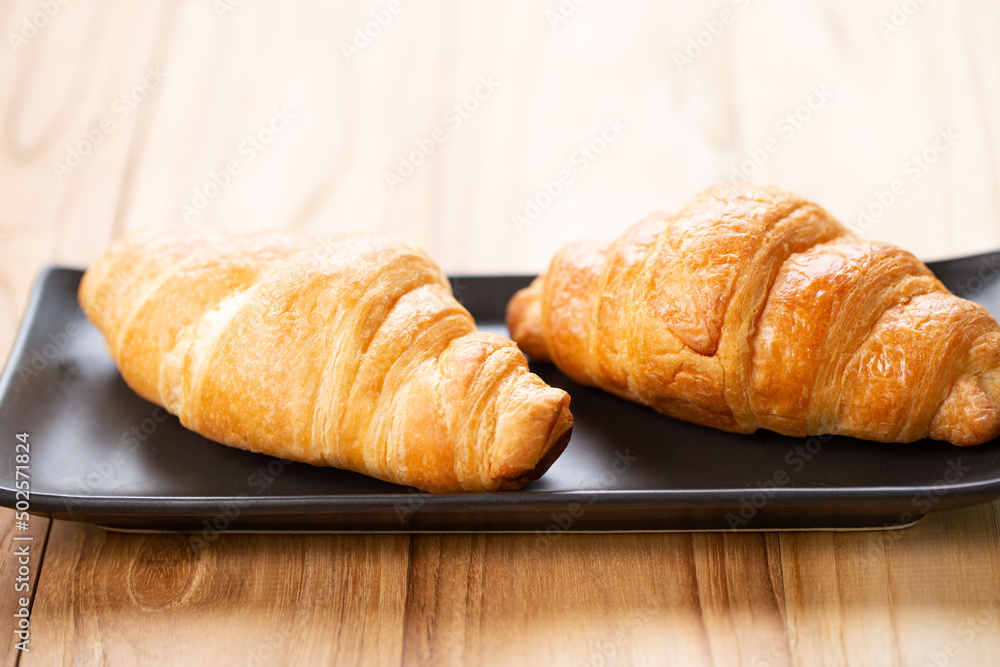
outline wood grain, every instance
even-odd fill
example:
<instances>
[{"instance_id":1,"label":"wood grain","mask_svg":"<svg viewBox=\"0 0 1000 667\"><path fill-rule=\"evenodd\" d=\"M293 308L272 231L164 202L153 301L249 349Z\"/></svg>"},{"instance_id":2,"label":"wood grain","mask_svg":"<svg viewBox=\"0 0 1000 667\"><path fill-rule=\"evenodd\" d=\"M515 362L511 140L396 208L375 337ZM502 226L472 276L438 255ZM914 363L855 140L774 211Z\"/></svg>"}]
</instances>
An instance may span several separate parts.
<instances>
[{"instance_id":1,"label":"wood grain","mask_svg":"<svg viewBox=\"0 0 1000 667\"><path fill-rule=\"evenodd\" d=\"M789 628L793 632L792 654L797 664L868 664L920 665L937 661L950 665L990 664L1000 653L1000 561L995 503L963 510L929 515L912 529L886 532L785 534L781 537Z\"/></svg>"},{"instance_id":2,"label":"wood grain","mask_svg":"<svg viewBox=\"0 0 1000 667\"><path fill-rule=\"evenodd\" d=\"M815 200L864 235L901 244L927 260L1000 248L1000 46L1000 6L987 0L924 4L899 16L896 0L800 3L793 0L685 2L584 2L553 24L560 3L407 1L361 52L347 59L342 48L388 3L266 3L93 1L63 5L22 43L12 40L40 9L35 0L16 0L0 7L0 350L9 350L37 270L48 262L85 266L122 230L159 223L245 228L290 227L315 233L371 228L423 244L448 272L538 272L560 245L577 238L611 239L650 210L674 208L711 182L736 178L779 184ZM906 531L862 533L562 536L540 548L536 536L224 536L204 551L192 551L182 536L109 534L92 527L53 521L34 594L32 653L5 652L5 664L435 664L985 665L1000 655L1000 504L932 515ZM2 512L0 615L10 618L10 513ZM389 187L386 178L440 127L445 136L401 184ZM573 181L520 228L512 221L565 169ZM57 169L106 119L111 127L68 174ZM292 119L250 158L244 142L261 134L278 111ZM445 114L474 95L483 78L497 82L458 123ZM598 138L610 122L620 130L602 145ZM674 59L700 40L690 64ZM196 214L184 214L200 192L206 201ZM35 518L39 550L47 522ZM239 174L219 176L234 161Z\"/></svg>"},{"instance_id":3,"label":"wood grain","mask_svg":"<svg viewBox=\"0 0 1000 667\"><path fill-rule=\"evenodd\" d=\"M33 646L40 647L22 658L20 665L49 664L359 664L382 665L399 661L406 582L406 537L266 536L224 535L204 549L193 548L184 535L168 534L141 535L111 533L83 524L55 522L41 587L43 593L32 613Z\"/></svg>"}]
</instances>

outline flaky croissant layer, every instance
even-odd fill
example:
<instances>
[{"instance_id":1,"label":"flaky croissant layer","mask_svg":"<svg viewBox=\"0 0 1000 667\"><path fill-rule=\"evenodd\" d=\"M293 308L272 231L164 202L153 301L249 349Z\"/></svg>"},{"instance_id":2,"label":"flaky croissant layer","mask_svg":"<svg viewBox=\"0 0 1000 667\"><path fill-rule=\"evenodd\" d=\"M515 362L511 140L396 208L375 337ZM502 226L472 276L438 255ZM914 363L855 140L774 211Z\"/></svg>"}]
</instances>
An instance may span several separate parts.
<instances>
[{"instance_id":1,"label":"flaky croissant layer","mask_svg":"<svg viewBox=\"0 0 1000 667\"><path fill-rule=\"evenodd\" d=\"M567 444L572 426L568 395L529 372L523 355L512 341L476 330L472 317L454 298L445 275L422 251L385 236L357 233L316 240L280 231L233 235L209 229L176 228L145 231L120 238L84 275L78 295L85 314L102 331L123 378L138 394L177 415L184 426L218 442L282 458L349 469L389 481L438 492L518 489L542 474Z\"/></svg>"},{"instance_id":2,"label":"flaky croissant layer","mask_svg":"<svg viewBox=\"0 0 1000 667\"><path fill-rule=\"evenodd\" d=\"M701 193L676 215L657 214L639 222L611 244L577 243L558 251L547 272L510 300L507 321L513 338L531 358L554 361L571 379L650 406L666 415L745 434L763 427L786 435L842 434L871 440L906 442L928 437L963 445L977 444L1000 436L1000 327L982 306L952 295L917 258L892 245L857 238L820 207L774 188L717 186Z\"/></svg>"}]
</instances>

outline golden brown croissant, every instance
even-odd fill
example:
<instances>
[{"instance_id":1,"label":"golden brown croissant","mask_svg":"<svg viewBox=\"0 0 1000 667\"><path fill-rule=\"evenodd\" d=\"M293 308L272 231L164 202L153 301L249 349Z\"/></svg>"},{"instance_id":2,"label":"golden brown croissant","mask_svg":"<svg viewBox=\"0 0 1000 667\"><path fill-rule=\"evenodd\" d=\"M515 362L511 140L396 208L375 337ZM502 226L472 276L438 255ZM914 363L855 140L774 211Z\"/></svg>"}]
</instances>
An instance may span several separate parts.
<instances>
[{"instance_id":1,"label":"golden brown croissant","mask_svg":"<svg viewBox=\"0 0 1000 667\"><path fill-rule=\"evenodd\" d=\"M546 273L508 303L507 323L513 337L531 358L552 361L577 383L597 386L671 416L735 432L749 433L761 427L789 435L841 434L872 440L906 442L928 437L967 446L993 439L1000 433L1000 327L983 307L950 294L921 261L893 245L856 238L818 206L773 188L718 186L700 194L676 215L655 215L639 222L609 246L593 243L572 244L558 252Z\"/></svg>"},{"instance_id":2,"label":"golden brown croissant","mask_svg":"<svg viewBox=\"0 0 1000 667\"><path fill-rule=\"evenodd\" d=\"M78 295L84 311L103 334L124 379L138 394L177 415L184 426L221 443L283 458L350 469L389 481L438 492L505 490L519 488L541 475L565 447L572 427L568 395L529 372L523 355L512 341L476 330L471 315L454 299L447 278L423 252L390 238L371 234L342 235L319 241L279 231L237 235L188 228L149 231L120 238L84 275Z\"/></svg>"}]
</instances>

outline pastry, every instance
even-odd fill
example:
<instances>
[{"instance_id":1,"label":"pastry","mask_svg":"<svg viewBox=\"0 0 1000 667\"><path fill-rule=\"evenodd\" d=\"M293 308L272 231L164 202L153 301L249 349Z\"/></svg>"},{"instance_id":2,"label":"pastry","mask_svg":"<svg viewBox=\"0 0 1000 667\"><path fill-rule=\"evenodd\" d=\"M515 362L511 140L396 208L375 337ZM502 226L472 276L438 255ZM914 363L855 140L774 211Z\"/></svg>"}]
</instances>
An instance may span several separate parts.
<instances>
[{"instance_id":1,"label":"pastry","mask_svg":"<svg viewBox=\"0 0 1000 667\"><path fill-rule=\"evenodd\" d=\"M717 186L698 195L676 215L656 214L639 222L611 244L577 243L559 250L545 273L509 301L506 321L514 339L531 358L553 362L575 382L598 387L671 416L741 434L763 428L793 436L841 434L870 440L908 442L926 437L971 446L1000 435L1000 327L982 306L951 294L920 260L893 245L857 238L820 207L776 188Z\"/></svg>"},{"instance_id":2,"label":"pastry","mask_svg":"<svg viewBox=\"0 0 1000 667\"><path fill-rule=\"evenodd\" d=\"M540 476L564 449L572 428L568 395L529 372L523 355L511 340L476 330L472 316L454 299L447 279L424 252L382 235L357 233L316 240L281 231L233 235L209 229L177 228L144 231L122 237L85 273L78 294L83 311L105 336L108 348L126 383L139 395L177 415L184 426L217 442L290 460L349 469L392 482L435 492L513 490Z\"/></svg>"}]
</instances>

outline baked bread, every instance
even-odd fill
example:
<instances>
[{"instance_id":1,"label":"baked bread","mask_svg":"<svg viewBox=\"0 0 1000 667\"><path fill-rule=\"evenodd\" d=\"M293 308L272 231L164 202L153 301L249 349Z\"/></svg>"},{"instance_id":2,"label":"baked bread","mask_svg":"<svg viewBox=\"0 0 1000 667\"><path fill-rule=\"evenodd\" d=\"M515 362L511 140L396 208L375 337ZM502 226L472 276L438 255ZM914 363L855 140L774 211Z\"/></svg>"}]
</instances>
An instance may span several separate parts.
<instances>
[{"instance_id":1,"label":"baked bread","mask_svg":"<svg viewBox=\"0 0 1000 667\"><path fill-rule=\"evenodd\" d=\"M650 406L666 415L735 432L749 433L761 427L792 436L839 434L872 440L908 442L927 437L962 445L982 443L1000 435L1000 327L982 306L952 295L916 257L892 245L857 238L819 206L774 188L717 186L701 193L676 215L658 214L638 222L612 244L578 243L559 250L545 273L510 301L506 321L514 339L533 359L553 361L571 379Z\"/></svg>"},{"instance_id":2,"label":"baked bread","mask_svg":"<svg viewBox=\"0 0 1000 667\"><path fill-rule=\"evenodd\" d=\"M295 461L339 467L432 492L513 490L540 476L564 449L572 428L568 394L545 384L527 369L525 358L511 340L477 331L471 315L454 299L447 279L424 252L384 236L360 233L315 240L281 231L234 235L208 229L179 228L145 231L118 239L84 275L78 296L86 316L101 330L123 378L139 395L177 415L184 426L220 443Z\"/></svg>"}]
</instances>

